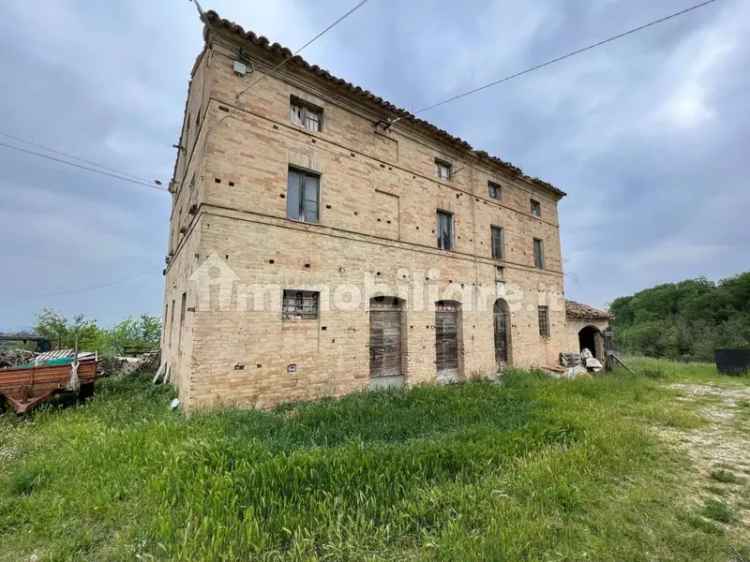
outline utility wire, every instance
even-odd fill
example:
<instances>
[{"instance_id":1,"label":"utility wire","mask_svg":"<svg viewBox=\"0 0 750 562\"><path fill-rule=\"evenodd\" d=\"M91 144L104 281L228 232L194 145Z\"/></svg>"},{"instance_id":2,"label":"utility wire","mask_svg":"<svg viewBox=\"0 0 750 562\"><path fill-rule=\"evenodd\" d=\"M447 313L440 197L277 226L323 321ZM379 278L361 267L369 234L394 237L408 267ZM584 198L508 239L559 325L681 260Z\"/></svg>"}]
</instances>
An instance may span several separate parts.
<instances>
[{"instance_id":1,"label":"utility wire","mask_svg":"<svg viewBox=\"0 0 750 562\"><path fill-rule=\"evenodd\" d=\"M154 183L148 183L128 177L72 162L68 160L52 156L39 152L34 151L2 142L0 142L0 147L18 151L26 154L35 156L53 161L84 170L106 176L123 181L147 187L161 191L170 192L167 188L161 186Z\"/></svg>"},{"instance_id":2,"label":"utility wire","mask_svg":"<svg viewBox=\"0 0 750 562\"><path fill-rule=\"evenodd\" d=\"M307 47L313 43L349 16L366 4L370 0L362 0L344 14L337 19L299 48L291 55L272 68L268 74L272 74L286 64ZM249 86L236 95L236 99L238 99L254 86L265 78L267 74L264 74L255 81L248 85Z\"/></svg>"},{"instance_id":3,"label":"utility wire","mask_svg":"<svg viewBox=\"0 0 750 562\"><path fill-rule=\"evenodd\" d=\"M25 144L39 148L40 148L48 152L56 154L91 165L100 169L139 181L149 183L151 180L121 171L101 164L95 161L86 159L73 154L62 151L30 140L0 131L0 136Z\"/></svg>"},{"instance_id":4,"label":"utility wire","mask_svg":"<svg viewBox=\"0 0 750 562\"><path fill-rule=\"evenodd\" d=\"M414 111L414 115L420 114L500 84L585 52L635 33L706 6L718 0L708 0L689 7L631 29L597 42L575 50L515 73L462 93L453 96L447 99L422 108ZM400 117L390 121L391 125L402 119Z\"/></svg>"},{"instance_id":5,"label":"utility wire","mask_svg":"<svg viewBox=\"0 0 750 562\"><path fill-rule=\"evenodd\" d=\"M48 293L30 295L25 298L30 299L37 299L85 293L130 283L148 276L156 276L156 272L150 271L148 272L143 272L135 276L104 284L95 285L69 290L65 290Z\"/></svg>"}]
</instances>

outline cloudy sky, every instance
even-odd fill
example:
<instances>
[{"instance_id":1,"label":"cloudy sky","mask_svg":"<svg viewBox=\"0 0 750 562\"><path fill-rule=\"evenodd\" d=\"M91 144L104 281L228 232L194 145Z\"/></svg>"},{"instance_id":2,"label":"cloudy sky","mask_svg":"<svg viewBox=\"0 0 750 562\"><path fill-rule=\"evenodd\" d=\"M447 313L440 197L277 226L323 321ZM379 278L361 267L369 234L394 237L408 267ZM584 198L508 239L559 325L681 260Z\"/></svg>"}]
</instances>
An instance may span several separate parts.
<instances>
[{"instance_id":1,"label":"cloudy sky","mask_svg":"<svg viewBox=\"0 0 750 562\"><path fill-rule=\"evenodd\" d=\"M437 125L561 187L570 194L560 205L568 297L602 306L614 298L657 284L697 276L717 279L750 269L748 158L750 72L750 1L721 0L698 11L423 115ZM188 0L4 0L0 28L0 69L3 79L0 109L0 143L41 151L16 137L64 151L140 178L170 180L191 66L202 45L201 24ZM170 204L167 193L97 175L0 146L0 330L28 327L41 307L50 306L66 314L83 313L109 325L132 314L160 312ZM305 51L305 58L408 109L413 110L680 9L697 0L465 0L372 1ZM204 0L204 7L295 49L355 4L353 0Z\"/></svg>"}]
</instances>

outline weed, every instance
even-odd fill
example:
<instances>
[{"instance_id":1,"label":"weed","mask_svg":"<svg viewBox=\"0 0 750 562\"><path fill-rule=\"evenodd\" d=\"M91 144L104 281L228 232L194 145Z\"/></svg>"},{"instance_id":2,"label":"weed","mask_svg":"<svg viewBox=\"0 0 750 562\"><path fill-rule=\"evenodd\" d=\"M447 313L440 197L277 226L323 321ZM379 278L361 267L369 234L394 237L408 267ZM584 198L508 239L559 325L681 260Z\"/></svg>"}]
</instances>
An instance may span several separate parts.
<instances>
[{"instance_id":1,"label":"weed","mask_svg":"<svg viewBox=\"0 0 750 562\"><path fill-rule=\"evenodd\" d=\"M724 483L739 484L744 482L744 478L739 477L735 474L727 470L721 469L716 469L711 471L710 477L716 481Z\"/></svg>"},{"instance_id":2,"label":"weed","mask_svg":"<svg viewBox=\"0 0 750 562\"><path fill-rule=\"evenodd\" d=\"M710 498L705 500L702 511L702 515L710 519L724 523L731 523L736 519L733 511L725 502Z\"/></svg>"},{"instance_id":3,"label":"weed","mask_svg":"<svg viewBox=\"0 0 750 562\"><path fill-rule=\"evenodd\" d=\"M446 387L422 386L394 391L354 394L341 399L286 405L270 412L232 410L201 413L188 418L168 410L172 389L150 385L146 377L104 380L93 400L78 408L43 407L25 422L0 417L0 438L23 452L10 456L0 472L0 562L27 559L43 544L43 559L76 561L149 559L182 561L315 560L640 560L647 551L651 559L717 560L729 549L720 528L681 507L684 459L658 441L650 429L655 423L689 428L700 419L683 409L657 379L624 373L572 381L552 380L540 372L506 372L500 384L473 382Z\"/></svg>"}]
</instances>

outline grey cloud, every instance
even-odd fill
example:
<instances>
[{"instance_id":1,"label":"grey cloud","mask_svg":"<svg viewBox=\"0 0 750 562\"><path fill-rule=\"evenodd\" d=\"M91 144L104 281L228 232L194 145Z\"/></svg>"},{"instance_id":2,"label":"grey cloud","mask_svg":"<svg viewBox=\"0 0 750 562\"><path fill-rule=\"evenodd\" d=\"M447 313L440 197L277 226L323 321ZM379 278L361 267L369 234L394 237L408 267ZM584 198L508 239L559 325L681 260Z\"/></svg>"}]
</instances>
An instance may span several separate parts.
<instances>
[{"instance_id":1,"label":"grey cloud","mask_svg":"<svg viewBox=\"0 0 750 562\"><path fill-rule=\"evenodd\" d=\"M556 184L570 193L560 206L568 295L597 306L651 284L704 274L716 278L747 269L748 232L744 225L750 201L745 169L750 114L745 110L750 52L743 40L750 30L750 7L740 0L724 0L702 10L423 115L435 124ZM5 78L0 130L69 151L145 178L170 179L190 69L202 43L201 29L190 3L138 1L114 4L53 0L40 4L11 0L0 23L0 70ZM52 305L70 314L83 311L108 324L134 312L160 313L169 206L169 196L0 149L0 237L11 242L0 245L0 261L11 274L0 277L0 328L27 326L41 306ZM499 1L450 2L371 0L365 7L303 53L309 60L404 107L415 109L685 6L686 2ZM222 15L294 49L352 5L348 0L252 3L203 1Z\"/></svg>"}]
</instances>

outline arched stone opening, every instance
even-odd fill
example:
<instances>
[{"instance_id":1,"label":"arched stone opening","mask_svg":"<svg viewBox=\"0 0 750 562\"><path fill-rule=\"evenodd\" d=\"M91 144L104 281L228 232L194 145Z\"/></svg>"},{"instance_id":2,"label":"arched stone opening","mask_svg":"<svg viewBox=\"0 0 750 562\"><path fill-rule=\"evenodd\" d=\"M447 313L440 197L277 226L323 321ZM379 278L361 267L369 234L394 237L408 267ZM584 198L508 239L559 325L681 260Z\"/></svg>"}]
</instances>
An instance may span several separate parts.
<instances>
[{"instance_id":1,"label":"arched stone opening","mask_svg":"<svg viewBox=\"0 0 750 562\"><path fill-rule=\"evenodd\" d=\"M506 367L512 365L510 318L510 310L506 301L502 299L496 299L494 306L494 340L496 364L498 372L503 370Z\"/></svg>"},{"instance_id":2,"label":"arched stone opening","mask_svg":"<svg viewBox=\"0 0 750 562\"><path fill-rule=\"evenodd\" d=\"M599 361L604 362L604 339L600 329L592 325L587 325L579 331L579 345L581 353L584 349L588 349Z\"/></svg>"}]
</instances>

